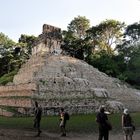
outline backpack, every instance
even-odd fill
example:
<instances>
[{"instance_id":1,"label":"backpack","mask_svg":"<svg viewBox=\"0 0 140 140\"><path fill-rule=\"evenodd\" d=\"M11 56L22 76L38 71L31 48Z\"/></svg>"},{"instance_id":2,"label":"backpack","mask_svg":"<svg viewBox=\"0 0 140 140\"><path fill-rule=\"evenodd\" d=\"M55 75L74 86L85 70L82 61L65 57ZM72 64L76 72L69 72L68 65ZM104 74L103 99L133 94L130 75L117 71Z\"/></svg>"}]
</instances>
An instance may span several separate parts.
<instances>
[{"instance_id":1,"label":"backpack","mask_svg":"<svg viewBox=\"0 0 140 140\"><path fill-rule=\"evenodd\" d=\"M70 115L66 112L65 111L64 118L65 120L69 120L70 119Z\"/></svg>"},{"instance_id":2,"label":"backpack","mask_svg":"<svg viewBox=\"0 0 140 140\"><path fill-rule=\"evenodd\" d=\"M131 126L132 125L132 121L130 115L123 115L123 119L124 123L123 125L127 127L127 126Z\"/></svg>"},{"instance_id":3,"label":"backpack","mask_svg":"<svg viewBox=\"0 0 140 140\"><path fill-rule=\"evenodd\" d=\"M40 107L38 107L36 111L36 116L37 118L41 118L42 114L42 108Z\"/></svg>"}]
</instances>

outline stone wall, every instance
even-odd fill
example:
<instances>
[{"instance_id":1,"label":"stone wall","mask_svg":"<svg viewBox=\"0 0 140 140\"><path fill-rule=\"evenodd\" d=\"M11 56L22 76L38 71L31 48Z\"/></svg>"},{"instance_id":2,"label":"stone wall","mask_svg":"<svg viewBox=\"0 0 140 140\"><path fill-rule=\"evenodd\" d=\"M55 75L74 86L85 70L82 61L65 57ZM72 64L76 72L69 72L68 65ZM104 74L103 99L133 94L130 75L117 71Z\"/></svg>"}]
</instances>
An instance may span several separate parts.
<instances>
[{"instance_id":1,"label":"stone wall","mask_svg":"<svg viewBox=\"0 0 140 140\"><path fill-rule=\"evenodd\" d=\"M61 52L61 47L60 49L61 45L62 38L61 33L61 29L50 25L44 24L43 27L43 31L41 35L39 35L37 41L36 40L35 45L32 50L32 55L37 54L40 52L42 53L45 52L56 54L60 54Z\"/></svg>"},{"instance_id":2,"label":"stone wall","mask_svg":"<svg viewBox=\"0 0 140 140\"><path fill-rule=\"evenodd\" d=\"M47 32L47 34L52 33L54 35L51 37L57 36L58 39L58 35L59 36L61 32L61 28L55 27L51 25L45 24L44 23L42 30L43 28L42 33L42 34L46 34Z\"/></svg>"},{"instance_id":3,"label":"stone wall","mask_svg":"<svg viewBox=\"0 0 140 140\"><path fill-rule=\"evenodd\" d=\"M27 107L31 107L32 105L32 101L29 97L29 99L25 97L20 96L22 97L18 98L15 98L17 97L13 98L9 97L10 98L0 98L0 105L3 106L7 106L20 107L24 107L22 108Z\"/></svg>"},{"instance_id":4,"label":"stone wall","mask_svg":"<svg viewBox=\"0 0 140 140\"><path fill-rule=\"evenodd\" d=\"M37 85L34 83L31 83L27 84L14 85L8 86L0 86L0 115L9 116L17 115L22 114L26 114L24 115L31 114L31 112L30 108L32 108L33 104L33 98L32 98L35 92L37 92ZM27 110L28 108L28 112Z\"/></svg>"},{"instance_id":5,"label":"stone wall","mask_svg":"<svg viewBox=\"0 0 140 140\"><path fill-rule=\"evenodd\" d=\"M26 97L24 96L28 97L31 97L35 90L36 92L37 88L36 84L32 83L30 83L28 84L15 85L7 86L0 86L0 98L5 97L19 96L23 97L21 96Z\"/></svg>"}]
</instances>

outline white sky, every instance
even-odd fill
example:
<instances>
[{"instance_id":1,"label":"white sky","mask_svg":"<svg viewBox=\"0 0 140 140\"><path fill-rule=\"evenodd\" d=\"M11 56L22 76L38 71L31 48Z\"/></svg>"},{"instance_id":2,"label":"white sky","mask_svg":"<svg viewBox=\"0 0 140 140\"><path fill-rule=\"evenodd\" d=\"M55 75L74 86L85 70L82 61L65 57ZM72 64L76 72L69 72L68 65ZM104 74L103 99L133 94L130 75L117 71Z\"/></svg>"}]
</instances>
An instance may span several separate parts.
<instances>
[{"instance_id":1,"label":"white sky","mask_svg":"<svg viewBox=\"0 0 140 140\"><path fill-rule=\"evenodd\" d=\"M127 24L132 24L132 23L140 21L140 0L0 0L0 32L2 32L15 41L17 41L21 34L35 35L36 36L42 33L42 26L44 23L53 25L59 27L63 29L66 29L68 24L76 17L79 15L81 16L85 16L89 19L92 26L98 24L102 21L106 19L113 19L118 20Z\"/></svg>"}]
</instances>

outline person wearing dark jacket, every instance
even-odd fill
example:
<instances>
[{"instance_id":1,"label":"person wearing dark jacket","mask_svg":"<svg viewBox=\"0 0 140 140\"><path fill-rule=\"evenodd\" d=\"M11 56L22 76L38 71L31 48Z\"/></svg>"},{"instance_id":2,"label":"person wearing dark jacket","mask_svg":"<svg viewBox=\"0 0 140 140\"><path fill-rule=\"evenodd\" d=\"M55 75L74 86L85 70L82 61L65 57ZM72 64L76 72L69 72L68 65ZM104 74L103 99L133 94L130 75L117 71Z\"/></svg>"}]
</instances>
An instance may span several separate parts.
<instances>
[{"instance_id":1,"label":"person wearing dark jacket","mask_svg":"<svg viewBox=\"0 0 140 140\"><path fill-rule=\"evenodd\" d=\"M42 108L38 106L38 102L36 101L35 101L35 113L34 124L34 128L38 128L37 129L38 132L36 136L39 137L41 132L42 132L40 129L40 123L42 115Z\"/></svg>"},{"instance_id":2,"label":"person wearing dark jacket","mask_svg":"<svg viewBox=\"0 0 140 140\"><path fill-rule=\"evenodd\" d=\"M124 109L124 111L122 117L122 128L124 132L125 137L124 135L124 140L128 140L129 137L129 140L132 140L133 130L134 125L133 124L132 119L129 113L128 109Z\"/></svg>"},{"instance_id":3,"label":"person wearing dark jacket","mask_svg":"<svg viewBox=\"0 0 140 140\"><path fill-rule=\"evenodd\" d=\"M107 114L105 114L105 109L103 105L102 107L101 105L100 110L96 117L96 122L98 123L99 129L99 135L98 140L102 140L104 137L104 140L108 140L109 138L109 128L110 130L109 126Z\"/></svg>"}]
</instances>

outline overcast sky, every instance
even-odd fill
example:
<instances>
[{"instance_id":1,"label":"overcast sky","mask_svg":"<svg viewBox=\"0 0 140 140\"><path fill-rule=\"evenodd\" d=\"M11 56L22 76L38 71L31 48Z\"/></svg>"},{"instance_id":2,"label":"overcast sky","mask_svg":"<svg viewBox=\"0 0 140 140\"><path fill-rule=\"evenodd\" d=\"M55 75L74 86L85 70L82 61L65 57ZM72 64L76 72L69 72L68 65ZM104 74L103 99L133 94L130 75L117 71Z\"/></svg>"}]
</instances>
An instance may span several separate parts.
<instances>
[{"instance_id":1,"label":"overcast sky","mask_svg":"<svg viewBox=\"0 0 140 140\"><path fill-rule=\"evenodd\" d=\"M76 17L79 15L81 16L85 16L89 19L92 26L98 24L102 21L106 19L113 19L118 20L127 24L132 24L132 23L140 21L140 0L0 0L0 32L2 32L15 41L17 41L21 34L35 35L36 36L42 33L42 26L44 23L53 25L59 27L63 29L66 29L68 24Z\"/></svg>"}]
</instances>

